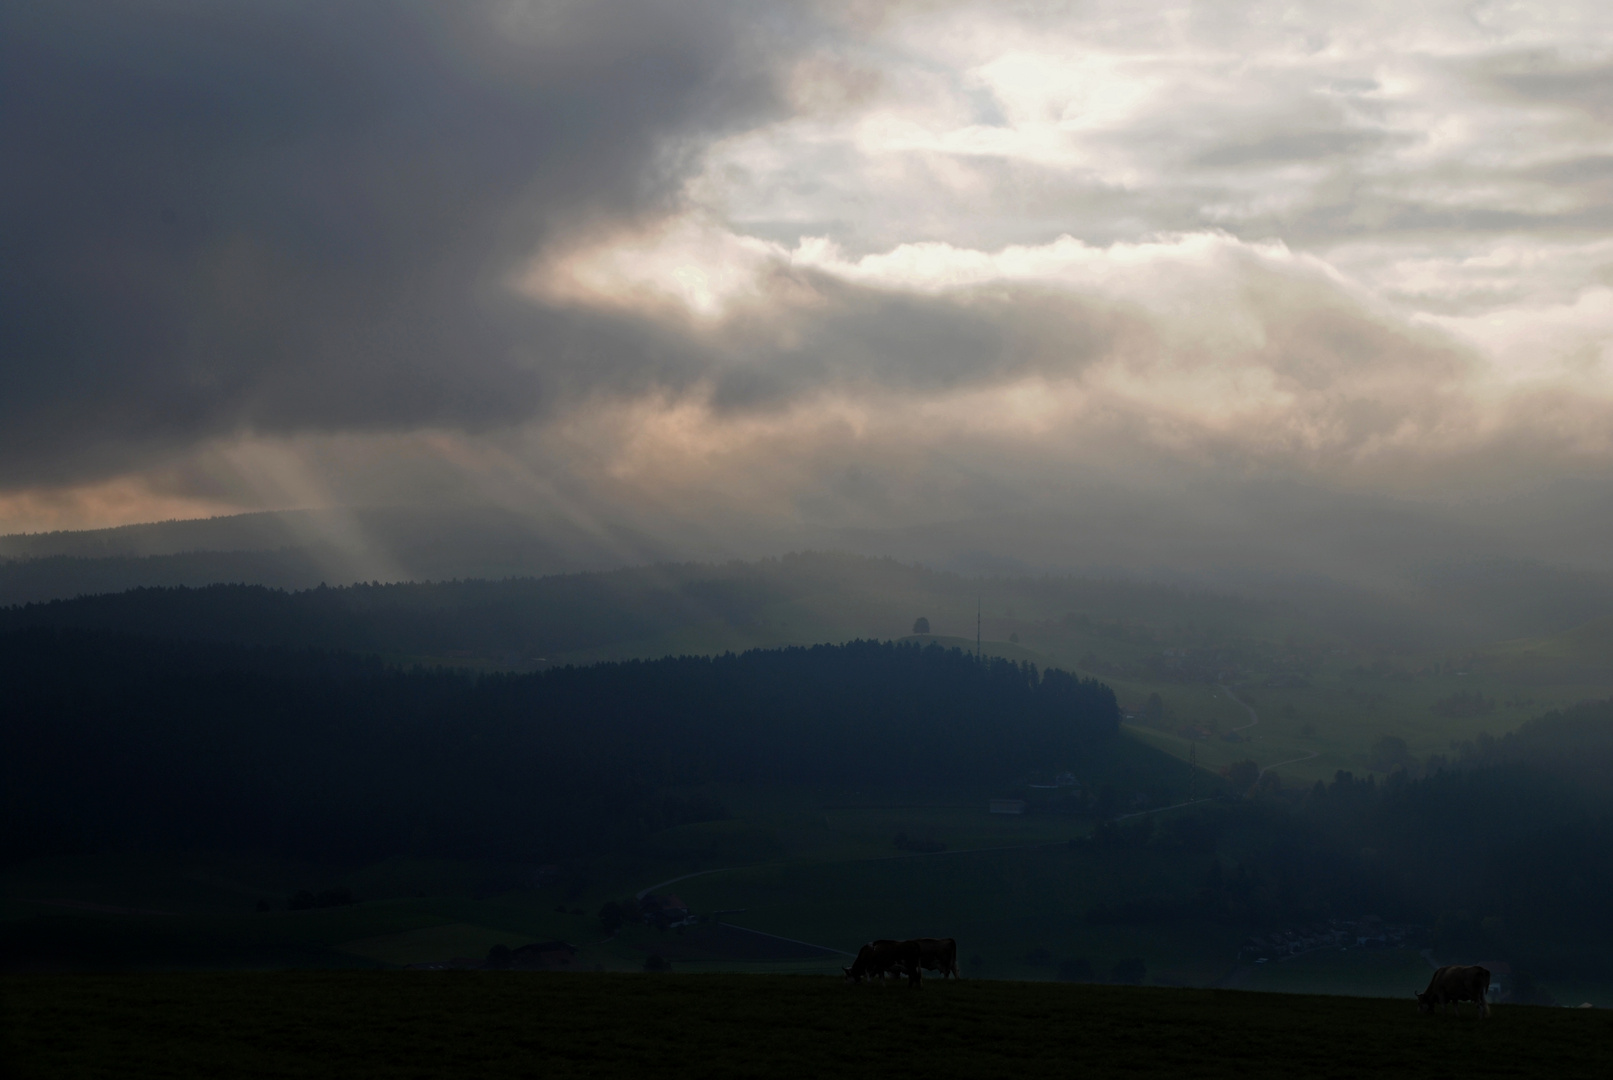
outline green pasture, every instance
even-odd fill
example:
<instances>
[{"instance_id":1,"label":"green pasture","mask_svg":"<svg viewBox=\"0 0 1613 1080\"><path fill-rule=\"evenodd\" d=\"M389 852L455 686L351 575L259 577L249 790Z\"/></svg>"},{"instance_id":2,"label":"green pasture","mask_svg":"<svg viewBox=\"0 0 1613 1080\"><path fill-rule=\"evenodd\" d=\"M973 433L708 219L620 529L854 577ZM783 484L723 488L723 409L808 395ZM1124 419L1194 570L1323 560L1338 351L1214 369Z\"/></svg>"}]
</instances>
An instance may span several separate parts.
<instances>
[{"instance_id":1,"label":"green pasture","mask_svg":"<svg viewBox=\"0 0 1613 1080\"><path fill-rule=\"evenodd\" d=\"M1054 979L1063 961L1084 960L1101 976L1123 959L1142 958L1150 979L1193 985L1213 983L1231 970L1241 936L1234 929L1194 923L1137 926L1091 925L1085 918L1090 907L1142 896L1185 894L1200 882L1210 859L1189 860L1154 850L1105 851L1083 844L1057 843L997 850L965 851L832 863L790 863L744 868L692 878L675 886L680 896L696 910L736 912L727 918L757 930L850 952L874 937L952 936L959 942L960 964L967 974L995 978Z\"/></svg>"},{"instance_id":2,"label":"green pasture","mask_svg":"<svg viewBox=\"0 0 1613 1080\"><path fill-rule=\"evenodd\" d=\"M903 792L829 793L795 789L768 792L718 791L734 818L677 827L649 837L637 853L612 860L625 864L613 876L635 875L647 884L683 873L760 863L837 861L886 858L903 854L895 842L897 836L955 851L1064 841L1091 831L1087 822L1052 815L991 815L986 807L993 794L1018 797L1024 792L1016 787L1000 793L983 792L962 802L954 792L907 797Z\"/></svg>"},{"instance_id":3,"label":"green pasture","mask_svg":"<svg viewBox=\"0 0 1613 1080\"><path fill-rule=\"evenodd\" d=\"M1221 985L1242 990L1276 993L1321 993L1360 997L1382 997L1409 1001L1413 993L1426 987L1433 966L1419 950L1409 947L1314 951L1267 964L1241 966ZM1587 1002L1598 1008L1613 1008L1613 980L1592 980L1568 977L1548 979L1544 988L1559 1005L1573 1007ZM1494 960L1481 955L1465 958L1464 962L1479 962L1496 968L1491 982L1509 994L1513 977Z\"/></svg>"},{"instance_id":4,"label":"green pasture","mask_svg":"<svg viewBox=\"0 0 1613 1080\"><path fill-rule=\"evenodd\" d=\"M235 857L118 854L34 861L0 872L0 951L10 968L388 966L483 958L491 946L557 939L581 946L578 967L635 970L653 953L678 954L678 967L825 971L845 959L706 945L700 929L667 931L632 925L607 942L595 916L603 901L626 899L654 886L682 896L697 914L847 953L872 936L958 936L977 975L1052 979L1061 960L1087 959L1100 974L1121 958L1142 957L1151 973L1182 983L1210 983L1230 968L1236 937L1228 931L1091 928L1082 920L1091 904L1156 892L1183 893L1205 869L1162 852L1108 853L1078 842L1090 829L1083 820L1047 815L991 815L986 811L988 792L944 802L933 793L831 792L785 788L723 792L735 817L654 833L642 846L535 876L526 868L400 860L366 866L302 865ZM285 901L295 891L347 888L361 903L292 912ZM897 848L898 833L946 850L925 854Z\"/></svg>"},{"instance_id":5,"label":"green pasture","mask_svg":"<svg viewBox=\"0 0 1613 1080\"><path fill-rule=\"evenodd\" d=\"M124 853L39 860L10 867L0 874L0 955L6 968L77 968L371 966L445 960L458 955L484 956L492 945L555 939L586 941L601 937L594 915L559 912L553 890L513 889L508 867L401 860L358 866L299 864L234 856ZM360 904L290 911L286 900L299 890L350 889ZM496 895L477 896L481 889L500 889Z\"/></svg>"},{"instance_id":6,"label":"green pasture","mask_svg":"<svg viewBox=\"0 0 1613 1080\"><path fill-rule=\"evenodd\" d=\"M1100 1076L1354 1077L1364 1075L1601 1077L1613 1024L1606 1011L1500 1006L1492 1016L1419 1015L1410 1001L978 980L906 986L849 986L829 976L556 974L504 972L234 972L198 974L7 976L0 980L8 1074L22 1078L88 1076L377 1077L472 1076L825 1076L860 1073L882 1065L927 1076L1083 1075Z\"/></svg>"},{"instance_id":7,"label":"green pasture","mask_svg":"<svg viewBox=\"0 0 1613 1080\"><path fill-rule=\"evenodd\" d=\"M1360 997L1380 997L1410 1000L1412 994L1425 988L1430 978L1431 965L1415 948L1361 948L1320 950L1269 963L1245 965L1226 980L1226 985L1245 990L1281 993L1328 993Z\"/></svg>"},{"instance_id":8,"label":"green pasture","mask_svg":"<svg viewBox=\"0 0 1613 1080\"><path fill-rule=\"evenodd\" d=\"M1596 620L1565 632L1546 637L1502 642L1481 651L1479 659L1484 668L1518 680L1537 682L1587 682L1605 685L1613 680L1613 617Z\"/></svg>"},{"instance_id":9,"label":"green pasture","mask_svg":"<svg viewBox=\"0 0 1613 1080\"><path fill-rule=\"evenodd\" d=\"M639 852L617 853L535 878L498 866L398 860L366 866L306 865L234 857L122 855L56 859L11 867L0 877L0 966L12 970L380 968L485 958L490 947L559 939L580 947L573 966L582 971L638 972L653 954L670 959L675 972L833 972L864 941L877 937L948 936L958 939L963 973L971 978L1055 981L1071 963L1104 980L1122 960L1142 960L1148 985L1233 986L1251 990L1397 996L1426 975L1426 962L1412 950L1354 950L1239 967L1235 957L1249 929L1191 920L1130 924L1092 923L1087 915L1095 906L1148 897L1183 898L1202 883L1211 858L1150 846L1114 849L1079 842L1086 828L1070 819L992 816L979 807L916 802L858 803L856 793L781 790L735 806L746 817L667 830ZM707 923L668 930L633 924L606 940L595 913L605 900L625 900L652 886L681 896ZM293 889L352 888L359 904L295 912L284 906ZM694 836L728 833L733 862L686 862ZM948 850L931 854L899 852L885 836L894 829L941 840ZM1549 982L1559 1002L1613 1001L1607 988Z\"/></svg>"}]
</instances>

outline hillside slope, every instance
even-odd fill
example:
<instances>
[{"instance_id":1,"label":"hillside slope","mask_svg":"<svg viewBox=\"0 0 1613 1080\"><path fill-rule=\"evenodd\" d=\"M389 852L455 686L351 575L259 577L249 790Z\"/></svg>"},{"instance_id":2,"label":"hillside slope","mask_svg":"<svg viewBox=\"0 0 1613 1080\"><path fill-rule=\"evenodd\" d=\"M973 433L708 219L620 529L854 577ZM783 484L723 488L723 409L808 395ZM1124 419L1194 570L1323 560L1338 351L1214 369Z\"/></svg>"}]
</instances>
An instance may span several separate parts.
<instances>
[{"instance_id":1,"label":"hillside slope","mask_svg":"<svg viewBox=\"0 0 1613 1080\"><path fill-rule=\"evenodd\" d=\"M19 1076L218 1074L255 1078L338 1073L347 1077L632 1075L720 1077L855 1075L882 1061L927 1078L1037 1075L1215 1077L1504 1076L1601 1077L1613 1024L1605 1011L1501 1006L1491 1018L1418 1015L1413 1002L1201 991L973 981L925 984L917 993L898 986L847 986L832 977L630 975L418 972L11 977L0 983L12 1021L7 1038Z\"/></svg>"}]
</instances>

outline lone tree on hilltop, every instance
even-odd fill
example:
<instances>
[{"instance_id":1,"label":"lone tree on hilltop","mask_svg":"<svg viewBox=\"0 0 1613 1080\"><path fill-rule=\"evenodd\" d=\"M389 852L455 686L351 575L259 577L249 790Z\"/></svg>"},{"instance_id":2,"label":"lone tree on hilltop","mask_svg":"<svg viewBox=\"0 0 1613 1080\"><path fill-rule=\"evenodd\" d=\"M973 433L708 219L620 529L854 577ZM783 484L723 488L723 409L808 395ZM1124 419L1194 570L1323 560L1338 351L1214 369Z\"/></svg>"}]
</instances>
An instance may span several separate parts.
<instances>
[{"instance_id":1,"label":"lone tree on hilltop","mask_svg":"<svg viewBox=\"0 0 1613 1080\"><path fill-rule=\"evenodd\" d=\"M930 623L927 617L920 616L915 620L912 631L914 634L927 635L931 633Z\"/></svg>"}]
</instances>

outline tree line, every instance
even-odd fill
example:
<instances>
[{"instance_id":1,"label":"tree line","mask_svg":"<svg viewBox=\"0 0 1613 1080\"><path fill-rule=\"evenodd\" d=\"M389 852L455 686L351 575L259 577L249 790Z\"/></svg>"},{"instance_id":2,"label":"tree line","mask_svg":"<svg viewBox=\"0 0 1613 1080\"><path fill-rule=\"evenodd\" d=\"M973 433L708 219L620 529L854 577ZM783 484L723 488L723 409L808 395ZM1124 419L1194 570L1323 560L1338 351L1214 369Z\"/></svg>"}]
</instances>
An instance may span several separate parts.
<instances>
[{"instance_id":1,"label":"tree line","mask_svg":"<svg viewBox=\"0 0 1613 1080\"><path fill-rule=\"evenodd\" d=\"M938 619L932 604L969 609L971 622L979 581L891 561L828 553L800 553L751 563L675 564L540 577L328 586L289 591L271 586L318 580L317 561L307 552L289 549L276 552L197 552L133 560L35 559L0 563L0 602L84 594L0 608L0 632L35 626L84 627L203 640L383 653L396 657L446 657L454 653L524 660L661 636L693 624L724 625L744 631L748 641L797 601L868 626L870 598L880 598L879 608L909 612L878 632L898 635L921 609ZM1114 611L1217 625L1251 618L1252 605L1234 599L1133 582L1046 577L993 580L987 594L1030 607ZM195 584L204 581L260 584Z\"/></svg>"}]
</instances>

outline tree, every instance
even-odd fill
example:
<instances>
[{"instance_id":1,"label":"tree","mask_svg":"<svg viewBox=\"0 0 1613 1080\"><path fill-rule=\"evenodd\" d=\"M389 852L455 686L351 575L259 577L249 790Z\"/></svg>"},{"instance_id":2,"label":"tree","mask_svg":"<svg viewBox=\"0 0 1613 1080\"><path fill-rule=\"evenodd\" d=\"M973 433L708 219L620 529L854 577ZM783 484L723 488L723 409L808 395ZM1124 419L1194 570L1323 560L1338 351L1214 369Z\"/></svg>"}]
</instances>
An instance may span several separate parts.
<instances>
[{"instance_id":1,"label":"tree","mask_svg":"<svg viewBox=\"0 0 1613 1080\"><path fill-rule=\"evenodd\" d=\"M620 905L613 901L607 901L601 907L598 914L600 924L607 936L613 936L620 928L626 920Z\"/></svg>"},{"instance_id":2,"label":"tree","mask_svg":"<svg viewBox=\"0 0 1613 1080\"><path fill-rule=\"evenodd\" d=\"M1235 762L1228 767L1226 775L1234 790L1240 793L1246 792L1254 786L1260 775L1260 770L1258 766L1253 760L1246 759L1241 761Z\"/></svg>"},{"instance_id":3,"label":"tree","mask_svg":"<svg viewBox=\"0 0 1613 1080\"><path fill-rule=\"evenodd\" d=\"M927 635L931 633L930 621L926 617L920 616L915 620L912 630L913 634Z\"/></svg>"},{"instance_id":4,"label":"tree","mask_svg":"<svg viewBox=\"0 0 1613 1080\"><path fill-rule=\"evenodd\" d=\"M1144 706L1143 715L1144 722L1150 725L1157 726L1163 722L1165 709L1161 696L1156 692L1150 694Z\"/></svg>"},{"instance_id":5,"label":"tree","mask_svg":"<svg viewBox=\"0 0 1613 1080\"><path fill-rule=\"evenodd\" d=\"M1387 773L1399 766L1415 765L1415 760L1410 753L1406 741L1400 737L1387 735L1376 741L1371 748L1370 761L1373 770Z\"/></svg>"}]
</instances>

